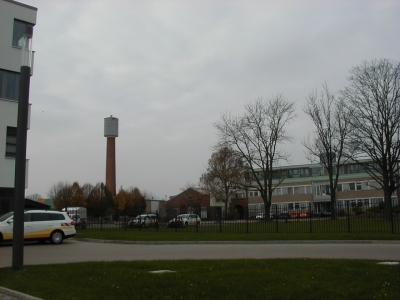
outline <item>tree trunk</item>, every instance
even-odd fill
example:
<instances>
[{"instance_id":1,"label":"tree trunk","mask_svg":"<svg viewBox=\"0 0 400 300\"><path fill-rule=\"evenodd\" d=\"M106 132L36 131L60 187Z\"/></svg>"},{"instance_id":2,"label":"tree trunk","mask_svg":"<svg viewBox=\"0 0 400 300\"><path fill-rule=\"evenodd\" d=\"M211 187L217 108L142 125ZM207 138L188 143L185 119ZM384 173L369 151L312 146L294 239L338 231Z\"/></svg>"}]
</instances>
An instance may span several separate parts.
<instances>
[{"instance_id":1,"label":"tree trunk","mask_svg":"<svg viewBox=\"0 0 400 300\"><path fill-rule=\"evenodd\" d=\"M331 219L333 220L337 219L337 215L338 213L336 205L336 191L334 191L331 187L331 201L330 199Z\"/></svg>"},{"instance_id":2,"label":"tree trunk","mask_svg":"<svg viewBox=\"0 0 400 300\"><path fill-rule=\"evenodd\" d=\"M391 220L392 214L392 203L391 198L392 194L391 194L390 190L386 189L384 191L384 219L387 220Z\"/></svg>"}]
</instances>

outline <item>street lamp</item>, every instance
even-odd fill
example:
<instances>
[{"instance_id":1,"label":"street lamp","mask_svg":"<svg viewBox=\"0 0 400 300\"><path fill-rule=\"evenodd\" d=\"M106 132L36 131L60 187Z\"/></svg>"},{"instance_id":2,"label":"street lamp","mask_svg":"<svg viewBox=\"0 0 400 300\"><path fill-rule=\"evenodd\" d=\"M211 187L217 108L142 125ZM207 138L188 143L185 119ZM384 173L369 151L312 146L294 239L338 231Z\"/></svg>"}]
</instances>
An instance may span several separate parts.
<instances>
[{"instance_id":1,"label":"street lamp","mask_svg":"<svg viewBox=\"0 0 400 300\"><path fill-rule=\"evenodd\" d=\"M14 200L13 236L13 245L12 268L15 270L23 270L23 253L24 231L24 213L26 170L26 152L27 138L28 120L29 98L30 78L31 74L32 52L32 47L33 25L26 25L24 35L23 33L21 51L22 53L21 60L19 94L17 128L17 137L15 163Z\"/></svg>"}]
</instances>

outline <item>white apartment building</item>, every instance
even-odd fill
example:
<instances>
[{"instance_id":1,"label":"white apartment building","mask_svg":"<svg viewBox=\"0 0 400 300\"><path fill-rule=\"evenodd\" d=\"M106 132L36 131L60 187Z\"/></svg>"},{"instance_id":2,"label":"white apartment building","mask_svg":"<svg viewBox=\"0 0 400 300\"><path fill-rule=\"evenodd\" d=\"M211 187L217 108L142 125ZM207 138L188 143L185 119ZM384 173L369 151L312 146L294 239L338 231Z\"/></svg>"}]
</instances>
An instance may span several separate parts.
<instances>
[{"instance_id":1,"label":"white apartment building","mask_svg":"<svg viewBox=\"0 0 400 300\"><path fill-rule=\"evenodd\" d=\"M0 0L0 212L7 211L12 205L14 193L16 140L17 119L18 111L19 80L19 76L21 61L21 39L27 24L35 25L37 16L37 8L12 0ZM29 110L28 127L29 129L30 112ZM28 176L26 176L26 188L28 183ZM28 159L26 171L28 174Z\"/></svg>"}]
</instances>

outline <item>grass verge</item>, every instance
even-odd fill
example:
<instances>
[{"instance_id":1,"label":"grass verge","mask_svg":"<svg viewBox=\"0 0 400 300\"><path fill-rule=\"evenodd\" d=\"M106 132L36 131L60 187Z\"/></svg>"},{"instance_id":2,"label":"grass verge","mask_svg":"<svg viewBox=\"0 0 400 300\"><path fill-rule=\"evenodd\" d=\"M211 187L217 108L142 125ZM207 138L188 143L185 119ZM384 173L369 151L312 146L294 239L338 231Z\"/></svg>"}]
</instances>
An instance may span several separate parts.
<instances>
[{"instance_id":1,"label":"grass verge","mask_svg":"<svg viewBox=\"0 0 400 300\"><path fill-rule=\"evenodd\" d=\"M139 241L267 241L290 240L399 240L400 236L396 234L359 233L225 233L207 232L185 231L157 231L153 229L147 228L140 231L138 229L122 230L101 230L97 229L85 230L78 230L75 238L88 238L110 240Z\"/></svg>"},{"instance_id":2,"label":"grass verge","mask_svg":"<svg viewBox=\"0 0 400 300\"><path fill-rule=\"evenodd\" d=\"M5 287L44 299L83 299L87 300L96 299L194 299L341 299L400 299L400 274L399 266L378 265L376 261L366 260L277 259L269 260L250 260L154 261L80 263L34 266L26 266L25 270L16 272L8 268L1 269L1 285ZM159 274L148 273L157 270L169 270L174 272Z\"/></svg>"}]
</instances>

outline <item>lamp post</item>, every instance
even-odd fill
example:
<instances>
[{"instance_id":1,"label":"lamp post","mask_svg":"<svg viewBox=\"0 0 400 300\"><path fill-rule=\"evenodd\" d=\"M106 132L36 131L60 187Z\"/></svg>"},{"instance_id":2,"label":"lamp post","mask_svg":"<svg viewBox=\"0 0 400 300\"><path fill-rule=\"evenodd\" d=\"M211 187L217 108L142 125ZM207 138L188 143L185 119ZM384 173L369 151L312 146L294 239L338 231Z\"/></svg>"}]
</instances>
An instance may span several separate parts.
<instances>
[{"instance_id":1,"label":"lamp post","mask_svg":"<svg viewBox=\"0 0 400 300\"><path fill-rule=\"evenodd\" d=\"M14 200L13 240L12 268L15 270L23 270L24 216L25 189L26 171L26 154L27 136L28 120L29 98L30 79L31 73L32 51L32 44L33 26L27 24L22 39L22 45L21 49L22 55L20 73L19 98L18 107L17 132L16 152L15 163Z\"/></svg>"}]
</instances>

